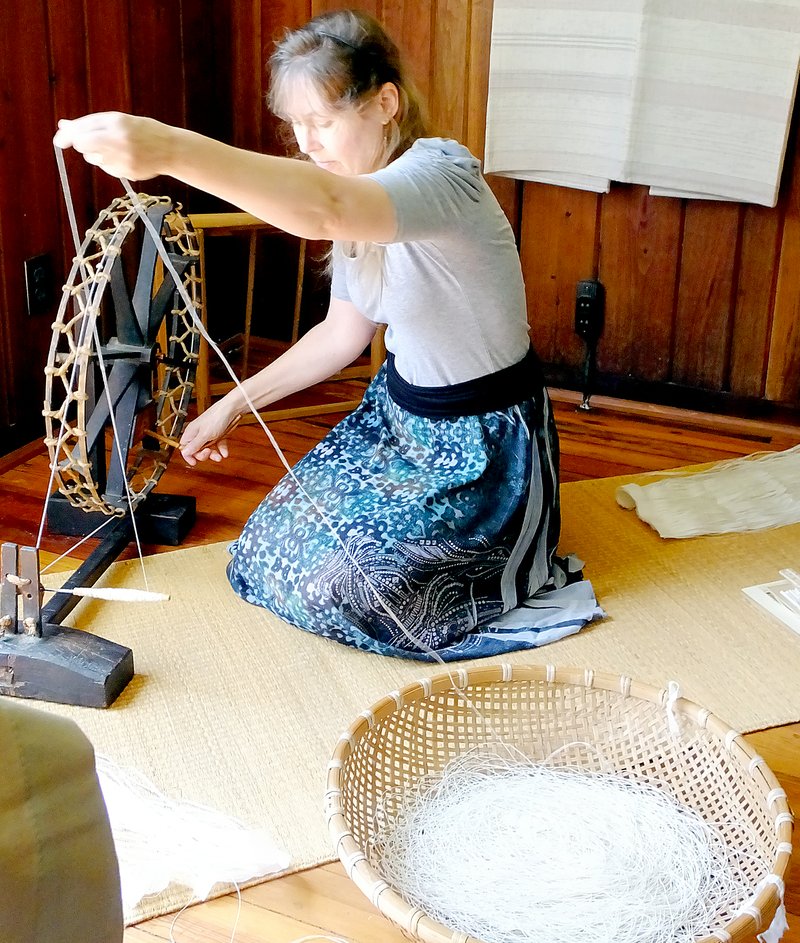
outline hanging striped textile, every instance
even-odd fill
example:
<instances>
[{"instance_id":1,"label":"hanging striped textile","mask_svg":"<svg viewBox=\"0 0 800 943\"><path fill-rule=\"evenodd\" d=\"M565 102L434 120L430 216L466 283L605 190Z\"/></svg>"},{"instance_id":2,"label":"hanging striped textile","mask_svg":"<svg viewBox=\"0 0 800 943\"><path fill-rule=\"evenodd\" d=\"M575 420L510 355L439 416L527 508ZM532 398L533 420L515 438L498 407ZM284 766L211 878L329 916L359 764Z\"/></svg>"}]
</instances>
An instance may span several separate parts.
<instances>
[{"instance_id":1,"label":"hanging striped textile","mask_svg":"<svg viewBox=\"0 0 800 943\"><path fill-rule=\"evenodd\" d=\"M607 193L612 181L650 185L652 194L735 200L775 206L796 90L800 50L800 0L515 0L495 0L490 62L485 172Z\"/></svg>"}]
</instances>

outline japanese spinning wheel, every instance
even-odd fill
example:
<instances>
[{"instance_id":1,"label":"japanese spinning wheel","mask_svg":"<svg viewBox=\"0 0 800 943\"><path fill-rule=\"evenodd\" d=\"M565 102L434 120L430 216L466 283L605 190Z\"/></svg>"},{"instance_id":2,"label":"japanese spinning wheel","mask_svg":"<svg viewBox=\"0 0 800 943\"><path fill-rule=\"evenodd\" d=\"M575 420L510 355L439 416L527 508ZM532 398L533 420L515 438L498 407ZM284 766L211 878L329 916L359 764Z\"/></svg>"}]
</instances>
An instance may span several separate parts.
<instances>
[{"instance_id":1,"label":"japanese spinning wheel","mask_svg":"<svg viewBox=\"0 0 800 943\"><path fill-rule=\"evenodd\" d=\"M157 286L157 249L129 198L116 199L89 229L70 273L55 322L46 371L45 407L46 443L60 493L72 507L102 515L121 517L143 504L163 474L183 428L194 383L200 338L192 313L178 295L169 272ZM195 308L200 306L200 278L195 272L200 250L190 224L166 197L139 196L139 202L167 249L170 260ZM50 523L53 530L60 523L51 512ZM132 274L136 276L132 292L128 288Z\"/></svg>"},{"instance_id":2,"label":"japanese spinning wheel","mask_svg":"<svg viewBox=\"0 0 800 943\"><path fill-rule=\"evenodd\" d=\"M81 244L65 286L53 330L46 370L44 416L51 471L59 492L48 499L47 517L51 532L84 536L105 521L98 546L44 606L37 548L3 544L0 589L0 694L97 707L110 706L134 675L131 649L89 633L62 626L61 622L127 544L141 532L153 542L178 543L194 519L194 499L152 494L182 433L192 392L200 344L197 310L200 306L199 247L190 223L167 198L131 194L103 210ZM164 272L157 261L161 251L169 261Z\"/></svg>"}]
</instances>

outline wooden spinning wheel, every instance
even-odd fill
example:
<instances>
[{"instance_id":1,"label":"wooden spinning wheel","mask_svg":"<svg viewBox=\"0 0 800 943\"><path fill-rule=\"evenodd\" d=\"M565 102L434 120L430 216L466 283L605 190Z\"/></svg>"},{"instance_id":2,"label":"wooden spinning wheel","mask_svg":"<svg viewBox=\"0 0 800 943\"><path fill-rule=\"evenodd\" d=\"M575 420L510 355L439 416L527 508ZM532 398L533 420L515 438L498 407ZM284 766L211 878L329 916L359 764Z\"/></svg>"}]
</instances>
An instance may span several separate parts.
<instances>
[{"instance_id":1,"label":"wooden spinning wheel","mask_svg":"<svg viewBox=\"0 0 800 943\"><path fill-rule=\"evenodd\" d=\"M142 503L161 478L183 427L193 387L201 336L190 311L180 297L168 272L158 285L157 250L129 198L119 198L103 211L88 232L68 278L55 322L46 371L45 407L46 443L59 491L73 507L121 517ZM191 224L167 198L140 195L138 199L165 246L186 293L197 309L200 305L199 246Z\"/></svg>"},{"instance_id":2,"label":"wooden spinning wheel","mask_svg":"<svg viewBox=\"0 0 800 943\"><path fill-rule=\"evenodd\" d=\"M47 517L51 532L85 535L100 522L110 524L89 557L44 606L37 548L3 543L0 553L0 694L99 707L110 705L134 675L131 649L86 632L65 627L60 623L139 530L158 540L164 532L179 538L159 541L177 544L194 518L194 499L152 494L182 433L192 392L200 343L196 312L200 304L199 249L192 226L167 197L133 196L115 200L88 231L70 272L55 322L47 366L44 412L51 469L60 493L48 498ZM166 273L158 265L159 250L166 250Z\"/></svg>"}]
</instances>

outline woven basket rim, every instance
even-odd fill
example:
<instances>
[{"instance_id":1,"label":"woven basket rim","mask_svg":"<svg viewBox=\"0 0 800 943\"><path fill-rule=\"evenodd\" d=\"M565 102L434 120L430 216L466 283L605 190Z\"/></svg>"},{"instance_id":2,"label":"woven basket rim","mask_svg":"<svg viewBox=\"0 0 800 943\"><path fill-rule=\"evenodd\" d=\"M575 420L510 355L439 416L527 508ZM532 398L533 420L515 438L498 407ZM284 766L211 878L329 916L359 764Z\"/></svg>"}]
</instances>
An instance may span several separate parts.
<instances>
[{"instance_id":1,"label":"woven basket rim","mask_svg":"<svg viewBox=\"0 0 800 943\"><path fill-rule=\"evenodd\" d=\"M780 847L768 875L763 878L758 892L737 916L712 935L699 939L695 943L739 943L767 929L783 901L784 879L790 861L793 818L785 793L771 769L740 733L707 709L679 695L675 685L672 690L636 681L628 676L576 667L557 667L551 664L506 664L456 669L416 680L382 697L357 717L339 738L328 765L325 798L325 814L330 838L348 876L383 914L413 938L428 943L482 943L462 932L451 930L407 902L374 869L354 837L344 813L342 801L342 776L347 760L362 737L389 715L410 704L442 692L501 683L527 682L579 686L608 691L655 704L688 718L715 737L735 762L752 777L769 810Z\"/></svg>"}]
</instances>

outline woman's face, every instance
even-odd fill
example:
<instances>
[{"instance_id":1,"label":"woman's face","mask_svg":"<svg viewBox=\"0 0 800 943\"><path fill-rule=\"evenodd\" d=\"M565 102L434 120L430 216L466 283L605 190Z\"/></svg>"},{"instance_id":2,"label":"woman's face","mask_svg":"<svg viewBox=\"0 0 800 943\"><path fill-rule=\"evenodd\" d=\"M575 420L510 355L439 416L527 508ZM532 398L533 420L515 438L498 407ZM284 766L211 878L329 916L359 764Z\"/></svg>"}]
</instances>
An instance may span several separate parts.
<instances>
[{"instance_id":1,"label":"woman's face","mask_svg":"<svg viewBox=\"0 0 800 943\"><path fill-rule=\"evenodd\" d=\"M385 86L364 104L349 106L332 107L309 81L297 81L291 90L286 109L299 149L321 168L340 175L352 175L368 173L378 169L384 162L386 126L396 112L396 88L392 85Z\"/></svg>"}]
</instances>

